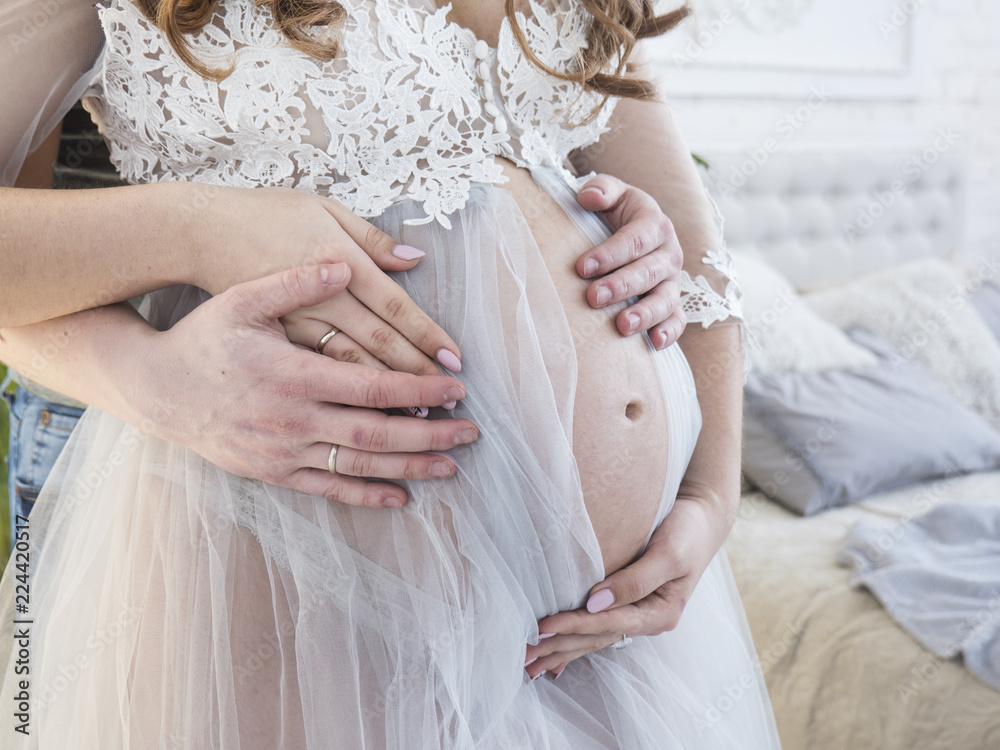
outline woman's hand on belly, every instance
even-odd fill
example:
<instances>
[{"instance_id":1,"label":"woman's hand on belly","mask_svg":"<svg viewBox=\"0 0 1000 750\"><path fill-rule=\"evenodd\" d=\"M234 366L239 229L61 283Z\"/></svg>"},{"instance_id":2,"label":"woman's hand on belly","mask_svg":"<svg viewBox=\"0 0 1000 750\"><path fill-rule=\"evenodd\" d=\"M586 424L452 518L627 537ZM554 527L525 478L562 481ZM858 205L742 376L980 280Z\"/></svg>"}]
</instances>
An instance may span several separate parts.
<instances>
[{"instance_id":1,"label":"woman's hand on belly","mask_svg":"<svg viewBox=\"0 0 1000 750\"><path fill-rule=\"evenodd\" d=\"M526 670L532 679L545 671L556 677L574 660L619 641L625 633L628 637L657 635L675 628L700 578L723 543L729 528L710 512L702 499L693 495L694 488L682 486L673 508L652 536L644 553L637 561L613 574L592 589L587 608L551 615L538 622L539 634L555 634L526 649Z\"/></svg>"},{"instance_id":2,"label":"woman's hand on belly","mask_svg":"<svg viewBox=\"0 0 1000 750\"><path fill-rule=\"evenodd\" d=\"M606 307L640 295L639 301L621 311L616 318L616 327L625 336L647 330L656 349L662 349L677 341L686 326L686 318L680 304L679 276L683 261L683 254L672 223L650 195L611 176L602 174L588 181L578 194L578 201L585 209L601 213L615 232L610 238L580 256L576 265L577 272L583 279L596 279L587 290L587 301L594 308Z\"/></svg>"},{"instance_id":3,"label":"woman's hand on belly","mask_svg":"<svg viewBox=\"0 0 1000 750\"><path fill-rule=\"evenodd\" d=\"M418 374L438 374L437 362L453 372L459 372L461 353L456 343L384 272L414 269L424 252L399 243L337 201L299 190L280 188L240 188L190 183L175 183L183 192L181 205L196 208L186 212L182 241L199 250L191 283L215 295L233 286L292 268L325 263L346 263L352 271L346 292L307 310L294 311L282 321L291 342L312 348L334 326L348 334L350 345L342 345L343 337L325 351L328 355L372 365L377 359L393 370Z\"/></svg>"}]
</instances>

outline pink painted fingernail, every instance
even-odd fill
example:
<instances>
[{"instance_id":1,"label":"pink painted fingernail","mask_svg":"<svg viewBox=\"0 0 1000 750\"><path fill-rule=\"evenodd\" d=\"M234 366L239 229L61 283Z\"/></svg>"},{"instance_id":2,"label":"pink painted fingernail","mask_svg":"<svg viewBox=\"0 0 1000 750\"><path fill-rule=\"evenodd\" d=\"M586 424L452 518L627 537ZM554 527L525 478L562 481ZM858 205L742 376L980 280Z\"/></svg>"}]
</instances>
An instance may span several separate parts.
<instances>
[{"instance_id":1,"label":"pink painted fingernail","mask_svg":"<svg viewBox=\"0 0 1000 750\"><path fill-rule=\"evenodd\" d=\"M558 680L558 679L564 671L566 667L565 666L553 675L553 680Z\"/></svg>"},{"instance_id":2,"label":"pink painted fingernail","mask_svg":"<svg viewBox=\"0 0 1000 750\"><path fill-rule=\"evenodd\" d=\"M429 409L426 407L405 407L405 410L412 416L418 418L426 418L429 413Z\"/></svg>"},{"instance_id":3,"label":"pink painted fingernail","mask_svg":"<svg viewBox=\"0 0 1000 750\"><path fill-rule=\"evenodd\" d=\"M584 263L583 269L585 277L590 277L598 271L599 265L598 261L593 258L588 258Z\"/></svg>"},{"instance_id":4,"label":"pink painted fingernail","mask_svg":"<svg viewBox=\"0 0 1000 750\"><path fill-rule=\"evenodd\" d=\"M533 658L525 662L524 666L526 667L538 660L538 656Z\"/></svg>"},{"instance_id":5,"label":"pink painted fingernail","mask_svg":"<svg viewBox=\"0 0 1000 750\"><path fill-rule=\"evenodd\" d=\"M557 634L554 633L540 633L539 636L539 640L548 638L553 636Z\"/></svg>"},{"instance_id":6,"label":"pink painted fingernail","mask_svg":"<svg viewBox=\"0 0 1000 750\"><path fill-rule=\"evenodd\" d=\"M629 313L627 317L629 321L629 332L635 332L638 328L641 322L641 319L639 315L634 313Z\"/></svg>"},{"instance_id":7,"label":"pink painted fingernail","mask_svg":"<svg viewBox=\"0 0 1000 750\"><path fill-rule=\"evenodd\" d=\"M424 256L425 252L411 246L399 244L392 250L392 254L396 257L406 261L414 260Z\"/></svg>"},{"instance_id":8,"label":"pink painted fingernail","mask_svg":"<svg viewBox=\"0 0 1000 750\"><path fill-rule=\"evenodd\" d=\"M603 611L610 607L614 602L614 595L612 591L606 588L597 592L590 597L587 602L587 610L591 613L595 613Z\"/></svg>"},{"instance_id":9,"label":"pink painted fingernail","mask_svg":"<svg viewBox=\"0 0 1000 750\"><path fill-rule=\"evenodd\" d=\"M535 677L531 678L531 682L535 681L547 673L547 670L542 670L542 671L535 675Z\"/></svg>"},{"instance_id":10,"label":"pink painted fingernail","mask_svg":"<svg viewBox=\"0 0 1000 750\"><path fill-rule=\"evenodd\" d=\"M436 358L444 367L453 372L460 372L462 366L460 361L454 353L444 348L442 348L436 351Z\"/></svg>"},{"instance_id":11,"label":"pink painted fingernail","mask_svg":"<svg viewBox=\"0 0 1000 750\"><path fill-rule=\"evenodd\" d=\"M450 411L456 408L457 404L457 400L453 400L447 402L442 405L443 408Z\"/></svg>"},{"instance_id":12,"label":"pink painted fingernail","mask_svg":"<svg viewBox=\"0 0 1000 750\"><path fill-rule=\"evenodd\" d=\"M606 286L599 286L597 294L597 305L605 305L610 301L612 297L612 293L610 289Z\"/></svg>"}]
</instances>

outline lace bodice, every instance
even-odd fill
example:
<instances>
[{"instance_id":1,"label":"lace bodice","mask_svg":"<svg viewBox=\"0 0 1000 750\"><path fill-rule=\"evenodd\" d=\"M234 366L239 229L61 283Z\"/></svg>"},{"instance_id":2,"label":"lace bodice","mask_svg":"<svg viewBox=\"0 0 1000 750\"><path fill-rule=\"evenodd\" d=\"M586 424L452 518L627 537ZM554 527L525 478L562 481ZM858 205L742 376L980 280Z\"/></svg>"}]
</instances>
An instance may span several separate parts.
<instances>
[{"instance_id":1,"label":"lace bodice","mask_svg":"<svg viewBox=\"0 0 1000 750\"><path fill-rule=\"evenodd\" d=\"M412 199L422 204L425 216L410 223L437 221L450 228L449 214L465 206L472 184L506 182L497 155L526 168L553 168L575 189L578 179L563 166L570 151L595 143L606 130L616 100L610 99L588 123L586 118L601 102L601 96L547 74L524 56L505 17L494 48L470 30L446 19L452 5L436 8L426 0L341 0L347 11L338 57L325 63L292 48L274 24L269 11L250 0L227 0L218 4L211 22L190 40L196 57L208 66L233 70L223 81L207 80L187 66L162 34L130 0L100 0L99 11L106 43L84 101L109 143L112 157L123 177L132 183L179 180L238 186L293 187L336 198L361 217L378 216L397 200ZM550 69L571 70L586 39L591 16L578 0L528 0L531 13L517 15L532 50ZM682 300L689 321L706 325L740 318L739 295L721 238L721 217L717 215L720 250L702 259L726 284L717 292L703 275L681 274Z\"/></svg>"},{"instance_id":2,"label":"lace bodice","mask_svg":"<svg viewBox=\"0 0 1000 750\"><path fill-rule=\"evenodd\" d=\"M210 66L234 69L221 83L204 79L185 65L161 33L130 0L105 0L100 13L107 44L86 104L111 145L112 159L128 181L191 180L241 186L262 185L300 188L337 198L360 216L375 216L403 197L420 201L428 219L449 226L448 214L464 206L472 183L501 183L505 180L495 156L505 156L521 166L551 166L572 177L563 164L569 152L598 140L614 107L610 101L593 122L579 125L601 97L543 72L524 57L505 18L494 49L466 28L445 19L451 5L438 9L401 0L342 0L348 14L340 41L341 53L333 61L322 62L292 48L273 23L269 11L248 0L219 2L213 21L191 40L196 56ZM585 47L590 16L581 3L555 0L550 8L530 0L531 15L518 17L534 52L554 70L572 67L578 49Z\"/></svg>"}]
</instances>

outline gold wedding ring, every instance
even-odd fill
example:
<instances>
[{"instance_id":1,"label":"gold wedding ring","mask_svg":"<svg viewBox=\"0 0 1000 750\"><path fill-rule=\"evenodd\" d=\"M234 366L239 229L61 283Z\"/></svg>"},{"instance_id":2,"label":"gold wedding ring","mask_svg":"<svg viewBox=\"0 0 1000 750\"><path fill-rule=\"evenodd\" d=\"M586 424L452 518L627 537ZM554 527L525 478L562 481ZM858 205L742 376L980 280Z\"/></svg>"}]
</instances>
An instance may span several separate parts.
<instances>
[{"instance_id":1,"label":"gold wedding ring","mask_svg":"<svg viewBox=\"0 0 1000 750\"><path fill-rule=\"evenodd\" d=\"M323 336L319 341L315 348L318 353L322 354L323 350L325 346L336 334L340 332L338 328L332 327L330 331Z\"/></svg>"}]
</instances>

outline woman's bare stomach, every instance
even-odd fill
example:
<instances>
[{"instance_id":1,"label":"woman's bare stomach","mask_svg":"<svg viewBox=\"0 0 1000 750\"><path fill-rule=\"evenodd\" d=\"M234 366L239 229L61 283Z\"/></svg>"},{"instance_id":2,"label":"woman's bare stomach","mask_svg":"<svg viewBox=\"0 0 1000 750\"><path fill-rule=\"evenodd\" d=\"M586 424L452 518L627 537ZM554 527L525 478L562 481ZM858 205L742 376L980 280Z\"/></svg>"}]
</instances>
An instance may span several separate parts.
<instances>
[{"instance_id":1,"label":"woman's bare stomach","mask_svg":"<svg viewBox=\"0 0 1000 750\"><path fill-rule=\"evenodd\" d=\"M503 185L520 207L533 234L558 293L573 336L578 368L573 425L573 450L578 465L587 511L600 546L607 575L627 565L639 552L657 515L666 478L668 433L665 400L647 344L639 333L623 338L614 324L623 304L601 309L591 308L585 296L589 284L575 270L577 260L590 245L556 201L538 187L527 171L504 161L504 172L511 180Z\"/></svg>"}]
</instances>

